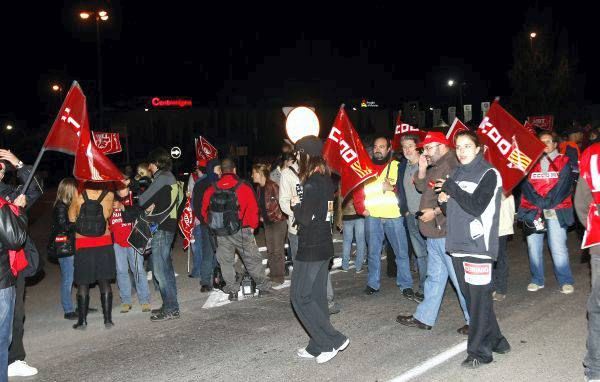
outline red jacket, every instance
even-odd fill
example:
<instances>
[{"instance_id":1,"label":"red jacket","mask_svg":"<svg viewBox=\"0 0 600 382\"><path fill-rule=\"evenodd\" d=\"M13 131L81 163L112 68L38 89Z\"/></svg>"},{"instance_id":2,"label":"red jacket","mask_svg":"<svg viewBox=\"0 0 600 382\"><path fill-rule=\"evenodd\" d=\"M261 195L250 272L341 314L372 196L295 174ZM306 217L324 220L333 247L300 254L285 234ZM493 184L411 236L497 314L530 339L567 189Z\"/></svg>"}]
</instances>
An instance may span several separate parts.
<instances>
[{"instance_id":1,"label":"red jacket","mask_svg":"<svg viewBox=\"0 0 600 382\"><path fill-rule=\"evenodd\" d=\"M545 197L557 184L559 180L559 174L564 167L569 163L569 158L565 155L559 154L551 163L547 174L543 174L541 166L541 159L536 163L528 175L527 180L541 197ZM572 208L572 201L571 194L569 194L553 209L559 209ZM522 196L521 204L521 208L528 209L537 209L537 207L524 196Z\"/></svg>"},{"instance_id":2,"label":"red jacket","mask_svg":"<svg viewBox=\"0 0 600 382\"><path fill-rule=\"evenodd\" d=\"M255 194L252 188L247 183L243 183L236 189L236 193L238 200L239 208L239 216L242 222L242 227L250 227L254 229L258 228L259 224L259 210ZM240 179L234 173L225 173L217 183L218 187L224 189L229 189L234 187ZM204 192L202 203L202 215L205 221L208 221L208 210L211 197L215 191L214 187L212 185Z\"/></svg>"}]
</instances>

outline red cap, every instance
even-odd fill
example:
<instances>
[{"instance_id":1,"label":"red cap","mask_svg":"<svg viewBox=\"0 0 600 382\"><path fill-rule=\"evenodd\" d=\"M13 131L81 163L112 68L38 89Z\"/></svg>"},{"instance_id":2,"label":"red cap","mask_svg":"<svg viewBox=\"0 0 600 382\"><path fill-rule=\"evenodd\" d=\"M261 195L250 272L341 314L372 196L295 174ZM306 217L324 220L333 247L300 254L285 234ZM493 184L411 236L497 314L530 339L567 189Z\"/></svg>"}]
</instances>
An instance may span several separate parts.
<instances>
[{"instance_id":1,"label":"red cap","mask_svg":"<svg viewBox=\"0 0 600 382\"><path fill-rule=\"evenodd\" d=\"M450 144L448 140L444 134L440 132L428 132L425 138L425 139L417 146L421 148L428 144L433 143L438 143L443 144L449 146Z\"/></svg>"}]
</instances>

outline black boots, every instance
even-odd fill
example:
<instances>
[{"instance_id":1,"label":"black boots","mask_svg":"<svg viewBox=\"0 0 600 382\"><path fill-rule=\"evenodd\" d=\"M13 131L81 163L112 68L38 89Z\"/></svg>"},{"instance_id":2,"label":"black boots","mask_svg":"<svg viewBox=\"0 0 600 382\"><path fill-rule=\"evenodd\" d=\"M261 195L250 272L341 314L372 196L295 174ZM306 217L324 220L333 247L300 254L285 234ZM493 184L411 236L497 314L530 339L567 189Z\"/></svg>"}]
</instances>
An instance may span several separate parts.
<instances>
[{"instance_id":1,"label":"black boots","mask_svg":"<svg viewBox=\"0 0 600 382\"><path fill-rule=\"evenodd\" d=\"M77 294L77 304L78 322L72 326L77 330L85 330L87 326L87 316L89 304L89 295L82 296Z\"/></svg>"},{"instance_id":2,"label":"black boots","mask_svg":"<svg viewBox=\"0 0 600 382\"><path fill-rule=\"evenodd\" d=\"M111 291L110 293L106 294L101 294L101 302L104 319L104 324L107 329L108 329L115 325L112 321L112 305L113 295Z\"/></svg>"}]
</instances>

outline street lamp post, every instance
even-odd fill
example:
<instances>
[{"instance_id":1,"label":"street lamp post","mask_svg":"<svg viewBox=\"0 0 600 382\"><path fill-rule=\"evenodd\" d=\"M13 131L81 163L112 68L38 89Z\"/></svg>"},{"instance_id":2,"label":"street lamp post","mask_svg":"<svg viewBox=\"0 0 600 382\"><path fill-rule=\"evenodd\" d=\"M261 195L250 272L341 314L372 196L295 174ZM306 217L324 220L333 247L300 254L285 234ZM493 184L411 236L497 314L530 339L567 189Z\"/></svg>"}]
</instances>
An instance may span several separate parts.
<instances>
[{"instance_id":1,"label":"street lamp post","mask_svg":"<svg viewBox=\"0 0 600 382\"><path fill-rule=\"evenodd\" d=\"M464 120L463 100L463 88L466 84L467 83L460 81L462 82L458 83L450 78L447 83L449 87L454 87L452 86L457 85L459 94L459 113L463 118Z\"/></svg>"},{"instance_id":2,"label":"street lamp post","mask_svg":"<svg viewBox=\"0 0 600 382\"><path fill-rule=\"evenodd\" d=\"M537 34L536 32L531 32L529 36L530 38L530 46L533 51L533 40L536 38Z\"/></svg>"},{"instance_id":3,"label":"street lamp post","mask_svg":"<svg viewBox=\"0 0 600 382\"><path fill-rule=\"evenodd\" d=\"M97 59L97 74L98 100L98 129L101 130L103 129L103 102L102 79L102 72L101 49L100 26L100 22L103 21L104 22L108 20L108 13L103 10L97 11L85 11L80 13L80 18L85 21L91 17L94 17L96 25Z\"/></svg>"}]
</instances>

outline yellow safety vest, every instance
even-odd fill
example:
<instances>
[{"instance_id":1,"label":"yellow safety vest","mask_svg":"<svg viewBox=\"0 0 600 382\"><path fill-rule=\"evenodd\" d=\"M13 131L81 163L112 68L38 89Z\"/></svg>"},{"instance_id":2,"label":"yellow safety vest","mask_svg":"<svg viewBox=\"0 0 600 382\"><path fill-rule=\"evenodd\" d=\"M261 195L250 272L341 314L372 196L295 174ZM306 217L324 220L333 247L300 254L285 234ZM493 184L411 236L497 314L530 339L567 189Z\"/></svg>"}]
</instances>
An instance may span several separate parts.
<instances>
[{"instance_id":1,"label":"yellow safety vest","mask_svg":"<svg viewBox=\"0 0 600 382\"><path fill-rule=\"evenodd\" d=\"M393 159L383 170L379 176L370 179L364 184L365 201L364 203L365 207L369 212L370 216L380 218L396 218L400 217L400 211L397 197L394 191L383 191L383 184L386 178L388 166L390 166L388 177L392 186L396 186L399 162Z\"/></svg>"}]
</instances>

